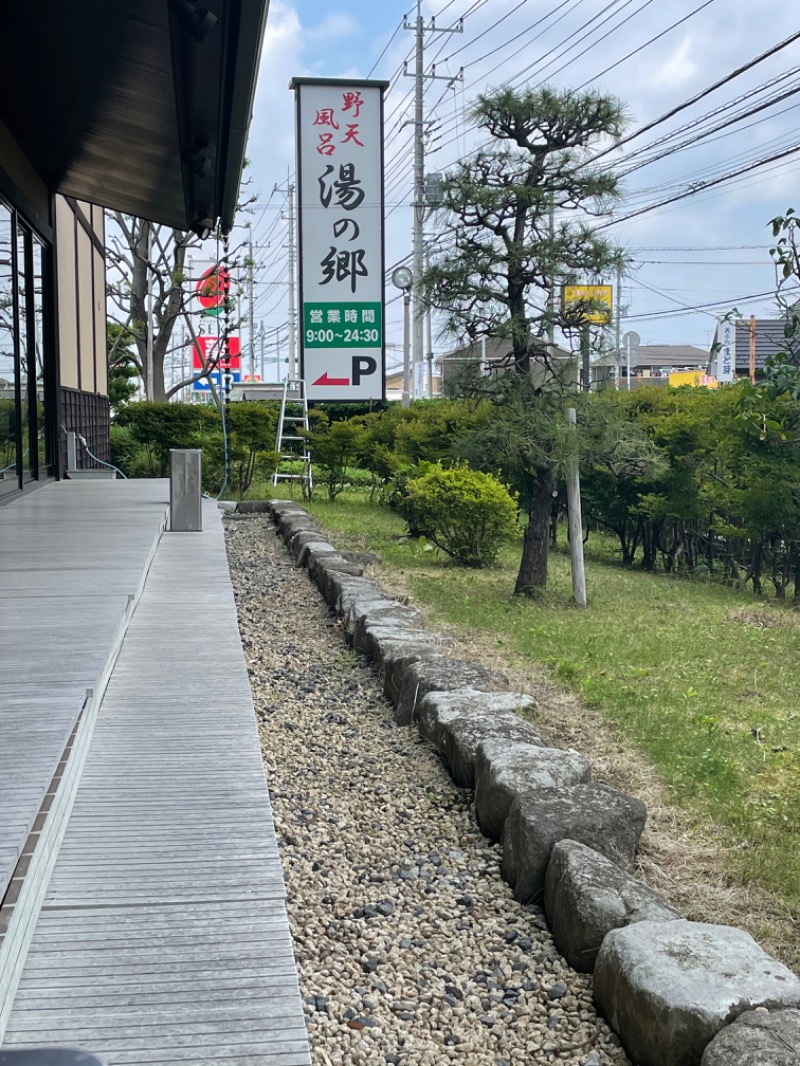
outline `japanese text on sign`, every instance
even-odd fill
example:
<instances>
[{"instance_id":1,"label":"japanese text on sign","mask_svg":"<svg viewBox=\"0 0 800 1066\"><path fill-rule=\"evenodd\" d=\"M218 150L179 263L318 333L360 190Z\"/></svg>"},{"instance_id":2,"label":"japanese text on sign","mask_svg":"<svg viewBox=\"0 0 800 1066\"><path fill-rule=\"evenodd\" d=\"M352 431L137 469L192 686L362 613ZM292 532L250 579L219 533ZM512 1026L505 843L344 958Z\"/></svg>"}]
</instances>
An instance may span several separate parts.
<instances>
[{"instance_id":1,"label":"japanese text on sign","mask_svg":"<svg viewBox=\"0 0 800 1066\"><path fill-rule=\"evenodd\" d=\"M718 360L718 379L722 382L732 382L735 378L736 330L735 323L724 320L721 324L720 337L721 345Z\"/></svg>"},{"instance_id":2,"label":"japanese text on sign","mask_svg":"<svg viewBox=\"0 0 800 1066\"><path fill-rule=\"evenodd\" d=\"M300 220L301 347L303 372L311 399L352 399L383 398L383 211L382 136L382 83L296 79L292 84L297 94L297 123ZM348 354L355 347L361 351L357 358ZM317 382L323 391L314 393Z\"/></svg>"}]
</instances>

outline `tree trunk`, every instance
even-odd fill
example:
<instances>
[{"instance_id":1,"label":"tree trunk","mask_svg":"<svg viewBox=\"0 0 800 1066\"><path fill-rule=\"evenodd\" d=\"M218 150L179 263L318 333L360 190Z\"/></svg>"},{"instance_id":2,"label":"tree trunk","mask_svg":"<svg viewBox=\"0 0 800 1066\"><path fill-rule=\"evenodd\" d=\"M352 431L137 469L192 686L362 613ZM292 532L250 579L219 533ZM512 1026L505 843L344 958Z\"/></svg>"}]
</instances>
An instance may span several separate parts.
<instances>
[{"instance_id":1,"label":"tree trunk","mask_svg":"<svg viewBox=\"0 0 800 1066\"><path fill-rule=\"evenodd\" d=\"M522 558L514 589L514 594L530 595L535 589L545 589L547 582L547 571L549 551L549 526L555 480L552 470L543 470L538 473L536 488L536 496L528 513L528 522L524 536Z\"/></svg>"}]
</instances>

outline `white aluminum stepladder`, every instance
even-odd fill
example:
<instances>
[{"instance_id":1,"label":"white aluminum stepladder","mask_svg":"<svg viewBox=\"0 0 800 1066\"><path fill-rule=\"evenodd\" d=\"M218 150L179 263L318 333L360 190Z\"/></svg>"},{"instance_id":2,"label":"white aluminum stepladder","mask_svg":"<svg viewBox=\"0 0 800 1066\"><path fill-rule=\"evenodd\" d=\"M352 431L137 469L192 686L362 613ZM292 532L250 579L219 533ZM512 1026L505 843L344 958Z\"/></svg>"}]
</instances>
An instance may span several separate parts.
<instances>
[{"instance_id":1,"label":"white aluminum stepladder","mask_svg":"<svg viewBox=\"0 0 800 1066\"><path fill-rule=\"evenodd\" d=\"M273 477L273 487L281 480L298 481L301 485L304 495L310 495L313 486L311 454L308 440L297 431L301 429L307 434L309 430L308 404L304 379L287 379L284 383L278 422L275 450L281 461L298 462L302 464L301 471L283 472L276 468ZM299 404L302 413L298 415L290 415L286 414L288 402Z\"/></svg>"}]
</instances>

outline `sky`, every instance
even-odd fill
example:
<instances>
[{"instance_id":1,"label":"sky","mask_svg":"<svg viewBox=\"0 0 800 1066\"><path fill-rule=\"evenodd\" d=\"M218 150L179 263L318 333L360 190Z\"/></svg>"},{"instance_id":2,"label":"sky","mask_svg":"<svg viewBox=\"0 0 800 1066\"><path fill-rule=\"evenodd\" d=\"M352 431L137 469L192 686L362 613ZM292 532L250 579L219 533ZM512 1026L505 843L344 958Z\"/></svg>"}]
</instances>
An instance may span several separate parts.
<instances>
[{"instance_id":1,"label":"sky","mask_svg":"<svg viewBox=\"0 0 800 1066\"><path fill-rule=\"evenodd\" d=\"M624 177L625 196L614 212L618 221L603 231L623 247L631 263L622 287L623 331L636 330L643 344L689 344L709 349L718 316L735 308L746 317L775 315L770 220L792 206L800 209L800 151L775 161L773 157L800 147L800 39L603 158L623 172L647 159L653 160ZM625 104L630 135L799 32L793 4L777 0L595 0L423 0L422 15L444 29L463 19L463 33L426 34L425 70L455 76L463 66L463 81L428 80L425 88L426 116L431 122L425 170L444 171L481 140L465 115L476 94L503 84L595 89L618 97ZM264 323L269 354L288 317L286 188L294 173L293 93L287 88L293 76L386 79L386 271L411 256L412 131L414 78L403 76L403 60L413 60L414 33L402 28L404 15L417 12L391 0L271 0L249 143L248 192L258 196L248 215L254 243L256 324ZM387 283L387 360L390 368L401 360L402 303ZM734 170L742 175L631 218L625 217ZM436 354L448 349L447 340L434 338ZM247 231L236 229L231 243L246 239Z\"/></svg>"}]
</instances>

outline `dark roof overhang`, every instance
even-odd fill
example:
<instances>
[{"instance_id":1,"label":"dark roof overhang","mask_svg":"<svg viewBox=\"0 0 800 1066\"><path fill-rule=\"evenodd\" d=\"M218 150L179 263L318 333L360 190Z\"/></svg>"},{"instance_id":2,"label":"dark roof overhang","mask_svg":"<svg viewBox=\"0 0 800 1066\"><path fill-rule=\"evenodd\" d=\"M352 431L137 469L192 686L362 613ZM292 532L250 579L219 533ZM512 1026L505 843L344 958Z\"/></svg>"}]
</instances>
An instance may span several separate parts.
<instances>
[{"instance_id":1,"label":"dark roof overhang","mask_svg":"<svg viewBox=\"0 0 800 1066\"><path fill-rule=\"evenodd\" d=\"M68 3L45 0L0 0L4 45L0 71L0 115L50 190L184 230L203 219L218 221L226 232L233 223L269 0L72 0Z\"/></svg>"}]
</instances>

